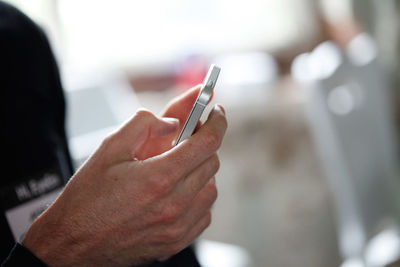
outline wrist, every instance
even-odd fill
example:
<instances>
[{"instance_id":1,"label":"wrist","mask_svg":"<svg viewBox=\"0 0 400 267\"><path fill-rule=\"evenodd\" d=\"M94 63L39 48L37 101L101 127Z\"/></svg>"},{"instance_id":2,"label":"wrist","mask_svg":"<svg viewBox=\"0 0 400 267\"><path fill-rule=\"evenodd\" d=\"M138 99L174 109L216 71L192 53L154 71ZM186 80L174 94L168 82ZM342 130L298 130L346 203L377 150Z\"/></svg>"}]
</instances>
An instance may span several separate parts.
<instances>
[{"instance_id":1,"label":"wrist","mask_svg":"<svg viewBox=\"0 0 400 267\"><path fill-rule=\"evenodd\" d=\"M37 257L49 266L57 266L70 265L72 264L71 260L77 260L77 244L74 240L73 237L67 227L58 223L59 219L51 218L46 212L36 219L28 230L21 243L23 246L29 250Z\"/></svg>"}]
</instances>

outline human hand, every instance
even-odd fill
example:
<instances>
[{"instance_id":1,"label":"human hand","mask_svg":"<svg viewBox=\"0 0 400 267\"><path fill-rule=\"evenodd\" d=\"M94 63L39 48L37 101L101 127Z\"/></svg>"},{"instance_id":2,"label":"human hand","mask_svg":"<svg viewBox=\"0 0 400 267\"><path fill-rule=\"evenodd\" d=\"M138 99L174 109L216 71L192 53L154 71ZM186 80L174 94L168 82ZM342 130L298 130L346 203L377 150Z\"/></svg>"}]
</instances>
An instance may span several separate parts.
<instances>
[{"instance_id":1,"label":"human hand","mask_svg":"<svg viewBox=\"0 0 400 267\"><path fill-rule=\"evenodd\" d=\"M172 148L175 144L176 139L179 133L182 129L187 118L196 100L201 88L201 85L197 85L186 92L170 101L167 105L161 116L166 117L175 118L179 120L180 129L174 134L159 138L149 138L136 153L137 158L142 160L153 156L158 155ZM202 123L199 121L196 131Z\"/></svg>"},{"instance_id":2,"label":"human hand","mask_svg":"<svg viewBox=\"0 0 400 267\"><path fill-rule=\"evenodd\" d=\"M217 191L213 178L219 167L219 162L216 152L221 144L227 125L223 110L217 107L211 113L207 121L194 135L177 146L170 149L160 154L138 160L138 151L150 154L144 147L149 145L149 140L159 142L160 146L150 151L154 153L167 148L165 141L173 140L171 134L176 134L178 126L176 122L158 119L148 111L138 111L128 123L105 140L99 148L73 177L60 196L31 226L21 243L47 264L57 266L70 265L123 266L144 263L158 259L165 259L177 253L188 245L210 224L211 216L210 209L217 196ZM188 93L183 101L191 107L190 100L196 93ZM178 106L171 104L165 113L172 112ZM183 116L183 112L175 112Z\"/></svg>"}]
</instances>

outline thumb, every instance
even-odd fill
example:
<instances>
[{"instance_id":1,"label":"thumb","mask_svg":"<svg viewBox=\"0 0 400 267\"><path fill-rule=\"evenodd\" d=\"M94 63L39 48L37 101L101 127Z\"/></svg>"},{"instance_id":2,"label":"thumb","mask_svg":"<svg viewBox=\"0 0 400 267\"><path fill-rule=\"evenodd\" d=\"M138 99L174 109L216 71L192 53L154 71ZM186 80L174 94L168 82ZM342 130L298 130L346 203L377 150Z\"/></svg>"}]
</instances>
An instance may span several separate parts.
<instances>
[{"instance_id":1,"label":"thumb","mask_svg":"<svg viewBox=\"0 0 400 267\"><path fill-rule=\"evenodd\" d=\"M174 118L159 118L157 117L149 111L144 109L139 109L132 118L119 129L116 133L111 136L111 140L114 154L115 152L117 158L125 160L129 160L135 158L135 151L149 138L154 138L167 136L177 131L179 127L179 120Z\"/></svg>"},{"instance_id":2,"label":"thumb","mask_svg":"<svg viewBox=\"0 0 400 267\"><path fill-rule=\"evenodd\" d=\"M149 137L154 138L167 136L173 133L178 130L179 126L179 121L177 118L173 118L165 117L159 118L155 117L157 121L154 123L150 129L150 133Z\"/></svg>"}]
</instances>

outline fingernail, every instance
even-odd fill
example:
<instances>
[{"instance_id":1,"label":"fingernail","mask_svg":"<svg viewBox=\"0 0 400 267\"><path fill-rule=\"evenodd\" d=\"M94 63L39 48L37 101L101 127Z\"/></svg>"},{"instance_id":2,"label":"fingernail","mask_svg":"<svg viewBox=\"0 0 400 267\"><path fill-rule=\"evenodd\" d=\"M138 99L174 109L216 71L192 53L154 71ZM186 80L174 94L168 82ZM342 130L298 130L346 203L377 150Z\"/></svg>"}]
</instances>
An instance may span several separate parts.
<instances>
[{"instance_id":1,"label":"fingernail","mask_svg":"<svg viewBox=\"0 0 400 267\"><path fill-rule=\"evenodd\" d=\"M173 125L178 124L179 124L179 120L175 118L167 117L163 117L162 120L167 123L170 124L175 124Z\"/></svg>"},{"instance_id":2,"label":"fingernail","mask_svg":"<svg viewBox=\"0 0 400 267\"><path fill-rule=\"evenodd\" d=\"M225 116L225 110L222 105L218 104L214 106L216 107L214 109L218 111L223 113Z\"/></svg>"}]
</instances>

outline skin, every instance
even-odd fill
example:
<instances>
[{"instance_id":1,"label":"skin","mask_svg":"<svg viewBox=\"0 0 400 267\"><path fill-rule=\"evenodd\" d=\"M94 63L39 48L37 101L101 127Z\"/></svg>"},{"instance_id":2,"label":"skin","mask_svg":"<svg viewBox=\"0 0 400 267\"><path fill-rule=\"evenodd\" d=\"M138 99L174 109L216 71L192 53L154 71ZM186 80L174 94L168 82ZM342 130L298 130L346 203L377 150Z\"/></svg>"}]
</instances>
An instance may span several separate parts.
<instances>
[{"instance_id":1,"label":"skin","mask_svg":"<svg viewBox=\"0 0 400 267\"><path fill-rule=\"evenodd\" d=\"M156 260L164 260L184 249L209 226L211 219L210 209L217 197L217 190L214 177L219 167L219 160L216 152L220 146L227 127L224 109L218 105L213 109L204 125L198 128L194 135L174 148L172 144L185 120L199 92L198 86L170 102L161 119L146 110L140 110L124 125L117 131L106 138L97 150L71 179L60 196L30 227L22 243L49 266L124 266L144 264Z\"/></svg>"}]
</instances>

